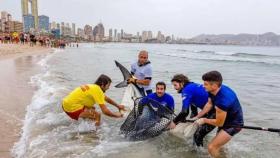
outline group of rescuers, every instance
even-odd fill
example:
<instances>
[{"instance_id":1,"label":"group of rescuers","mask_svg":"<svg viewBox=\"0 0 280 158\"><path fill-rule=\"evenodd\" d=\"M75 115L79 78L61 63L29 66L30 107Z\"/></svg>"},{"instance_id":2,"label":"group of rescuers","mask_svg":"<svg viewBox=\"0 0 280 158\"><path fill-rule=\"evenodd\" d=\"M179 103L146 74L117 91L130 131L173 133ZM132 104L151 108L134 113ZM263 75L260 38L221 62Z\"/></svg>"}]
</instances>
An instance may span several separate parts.
<instances>
[{"instance_id":1,"label":"group of rescuers","mask_svg":"<svg viewBox=\"0 0 280 158\"><path fill-rule=\"evenodd\" d=\"M242 109L237 96L233 90L227 86L223 84L223 79L221 73L217 71L211 71L202 75L203 84L191 82L188 77L182 74L175 74L171 80L173 86L176 91L181 94L182 100L182 106L181 111L171 123L168 128L172 129L176 127L177 124L185 121L191 109L190 119L194 120L199 127L194 134L194 143L198 146L203 146L203 138L216 127L218 127L216 135L210 142L208 145L208 152L213 157L218 157L221 147L230 141L234 135L240 132L241 128L238 127L244 125ZM125 106L119 104L112 99L105 95L105 93L109 88L112 82L112 80L106 75L102 74L97 79L94 84L86 84L76 88L67 96L62 100L62 107L65 113L71 118L75 120L82 118L92 119L95 123L96 127L100 125L101 118L101 114L97 112L94 105L98 104L103 114L104 114L110 117L120 118L124 116L119 111L125 110ZM138 53L138 59L135 63L131 64L131 72L134 77L127 80L127 82L137 84L146 95L146 97L157 101L171 110L174 111L174 100L172 96L165 92L166 88L166 84L163 82L156 83L156 92L153 94L151 85L152 77L152 70L151 63L148 59L148 51L143 50ZM119 112L113 112L109 110L105 104L106 102L118 108Z\"/></svg>"}]
</instances>

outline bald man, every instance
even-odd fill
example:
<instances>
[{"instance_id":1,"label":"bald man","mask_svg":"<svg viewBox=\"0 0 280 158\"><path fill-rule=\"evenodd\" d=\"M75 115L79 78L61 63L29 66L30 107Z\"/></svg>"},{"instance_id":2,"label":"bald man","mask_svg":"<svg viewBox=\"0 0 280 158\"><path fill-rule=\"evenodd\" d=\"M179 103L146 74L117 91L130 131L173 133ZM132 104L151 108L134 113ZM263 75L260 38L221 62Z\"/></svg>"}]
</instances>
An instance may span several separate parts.
<instances>
[{"instance_id":1,"label":"bald man","mask_svg":"<svg viewBox=\"0 0 280 158\"><path fill-rule=\"evenodd\" d=\"M131 67L131 72L135 78L132 78L128 80L128 83L134 83L138 85L143 91L146 95L152 93L151 80L152 82L152 70L151 63L148 59L148 52L144 50L143 50L139 52L138 57L138 61L132 64Z\"/></svg>"}]
</instances>

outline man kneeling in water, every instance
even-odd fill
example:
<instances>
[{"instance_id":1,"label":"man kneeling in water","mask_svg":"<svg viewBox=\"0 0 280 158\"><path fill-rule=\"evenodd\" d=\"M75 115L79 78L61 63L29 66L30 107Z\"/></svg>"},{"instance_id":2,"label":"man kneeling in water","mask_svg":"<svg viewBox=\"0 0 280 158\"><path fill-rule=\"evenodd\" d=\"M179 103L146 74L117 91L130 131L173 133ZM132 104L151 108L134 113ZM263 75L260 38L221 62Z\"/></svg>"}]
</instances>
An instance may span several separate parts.
<instances>
[{"instance_id":1,"label":"man kneeling in water","mask_svg":"<svg viewBox=\"0 0 280 158\"><path fill-rule=\"evenodd\" d=\"M140 115L138 120L141 122L148 121L154 118L155 116L151 113L148 111L152 109L149 108L153 108L156 112L159 117L170 117L170 120L174 111L174 101L173 97L169 94L165 92L166 88L166 84L163 82L158 82L156 85L156 92L154 93L152 93L142 99L139 104L141 107L143 111L141 115ZM145 106L147 105L151 105L151 107ZM160 107L163 106L165 107Z\"/></svg>"},{"instance_id":2,"label":"man kneeling in water","mask_svg":"<svg viewBox=\"0 0 280 158\"><path fill-rule=\"evenodd\" d=\"M237 97L234 91L228 87L222 84L223 79L221 74L217 71L211 71L201 76L204 82L204 86L209 93L212 102L215 106L216 112L216 118L211 119L201 118L195 122L200 125L206 124L216 126L218 126L218 131L215 137L211 141L208 146L208 150L212 157L218 157L220 148L224 145L229 142L234 135L240 132L241 128L237 128L244 125L243 118L243 114L241 106Z\"/></svg>"},{"instance_id":3,"label":"man kneeling in water","mask_svg":"<svg viewBox=\"0 0 280 158\"><path fill-rule=\"evenodd\" d=\"M174 123L170 124L170 128L175 128L174 122L176 124L177 124L181 122L185 122L187 115L188 117L190 107L192 106L195 108L199 108L202 110L191 119L197 120L196 119L204 117L209 118L214 118L215 116L215 111L208 97L208 93L207 92L202 85L192 82L188 79L188 77L182 74L178 74L173 77L171 81L174 87L174 89L176 89L178 93L181 93L182 97L182 109L181 111L173 121ZM194 143L198 146L203 146L203 138L210 132L215 128L215 126L209 125L204 125L199 127L196 131L194 135Z\"/></svg>"},{"instance_id":4,"label":"man kneeling in water","mask_svg":"<svg viewBox=\"0 0 280 158\"><path fill-rule=\"evenodd\" d=\"M101 117L100 113L95 110L94 104L99 104L100 107L102 112L106 115L112 117L120 118L123 115L119 112L115 112L115 113L110 111L105 104L105 101L113 105L119 109L120 112L120 110L124 110L124 106L118 104L104 94L109 88L112 81L111 80L108 76L102 74L98 78L95 83L96 84L89 84L83 85L79 87L74 90L67 96L63 99L62 107L65 113L71 118L75 120L77 120L80 118L86 118L90 119L94 121L96 126L100 126Z\"/></svg>"}]
</instances>

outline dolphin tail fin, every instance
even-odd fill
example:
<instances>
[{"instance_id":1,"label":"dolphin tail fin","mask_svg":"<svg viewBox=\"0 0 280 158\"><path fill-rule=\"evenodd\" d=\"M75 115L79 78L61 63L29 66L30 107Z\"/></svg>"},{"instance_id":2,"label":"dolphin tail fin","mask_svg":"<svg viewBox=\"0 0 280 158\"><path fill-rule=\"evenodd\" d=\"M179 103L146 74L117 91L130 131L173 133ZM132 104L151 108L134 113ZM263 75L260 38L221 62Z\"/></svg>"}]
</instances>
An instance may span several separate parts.
<instances>
[{"instance_id":1,"label":"dolphin tail fin","mask_svg":"<svg viewBox=\"0 0 280 158\"><path fill-rule=\"evenodd\" d=\"M123 81L114 86L117 88L120 88L127 87L128 83L127 85L127 81Z\"/></svg>"},{"instance_id":2,"label":"dolphin tail fin","mask_svg":"<svg viewBox=\"0 0 280 158\"><path fill-rule=\"evenodd\" d=\"M115 59L115 63L118 68L119 68L122 73L124 79L125 80L115 86L116 88L120 88L125 87L128 85L127 82L128 79L132 77L132 74L122 65L117 61Z\"/></svg>"}]
</instances>

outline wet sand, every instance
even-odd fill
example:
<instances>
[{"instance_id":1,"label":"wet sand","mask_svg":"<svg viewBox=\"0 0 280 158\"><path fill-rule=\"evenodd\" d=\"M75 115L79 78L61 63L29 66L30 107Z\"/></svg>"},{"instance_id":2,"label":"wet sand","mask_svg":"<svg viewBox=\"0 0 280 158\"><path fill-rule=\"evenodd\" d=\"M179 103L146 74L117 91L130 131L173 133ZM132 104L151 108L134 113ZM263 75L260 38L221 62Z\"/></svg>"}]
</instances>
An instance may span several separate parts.
<instances>
[{"instance_id":1,"label":"wet sand","mask_svg":"<svg viewBox=\"0 0 280 158\"><path fill-rule=\"evenodd\" d=\"M11 157L10 151L14 144L19 139L22 125L26 110L26 106L30 103L35 89L30 83L30 77L40 72L40 67L37 63L49 53L52 52L52 49L37 46L33 47L19 45L7 44L0 44L0 110L0 158L7 158Z\"/></svg>"}]
</instances>

